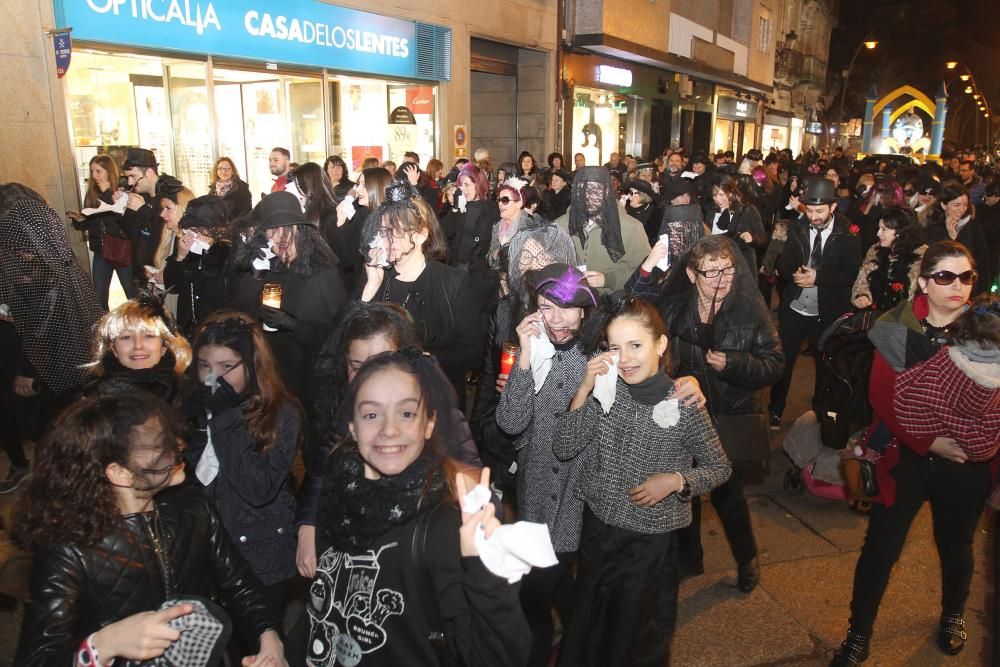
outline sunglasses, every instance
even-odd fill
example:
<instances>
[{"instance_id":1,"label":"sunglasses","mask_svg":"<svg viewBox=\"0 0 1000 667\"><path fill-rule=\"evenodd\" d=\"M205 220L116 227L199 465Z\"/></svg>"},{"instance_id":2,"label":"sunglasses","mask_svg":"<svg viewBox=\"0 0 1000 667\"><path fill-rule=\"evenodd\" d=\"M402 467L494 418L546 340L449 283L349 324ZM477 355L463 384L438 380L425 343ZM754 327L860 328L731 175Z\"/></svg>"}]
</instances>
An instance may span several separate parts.
<instances>
[{"instance_id":1,"label":"sunglasses","mask_svg":"<svg viewBox=\"0 0 1000 667\"><path fill-rule=\"evenodd\" d=\"M503 196L498 198L498 203L505 205L509 204L513 201L518 201L507 196Z\"/></svg>"},{"instance_id":2,"label":"sunglasses","mask_svg":"<svg viewBox=\"0 0 1000 667\"><path fill-rule=\"evenodd\" d=\"M921 277L932 279L938 286L947 286L953 284L956 279L959 279L963 285L970 286L975 284L979 276L978 272L974 270L970 270L957 274L951 271L944 270L929 274L925 274Z\"/></svg>"}]
</instances>

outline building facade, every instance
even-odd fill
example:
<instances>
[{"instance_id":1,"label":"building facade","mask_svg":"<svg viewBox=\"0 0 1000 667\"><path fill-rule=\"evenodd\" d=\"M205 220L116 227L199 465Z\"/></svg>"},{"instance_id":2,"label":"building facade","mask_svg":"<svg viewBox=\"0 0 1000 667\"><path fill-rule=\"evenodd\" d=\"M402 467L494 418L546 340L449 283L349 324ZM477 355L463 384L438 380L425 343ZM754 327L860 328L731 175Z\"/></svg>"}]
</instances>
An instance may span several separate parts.
<instances>
[{"instance_id":1,"label":"building facade","mask_svg":"<svg viewBox=\"0 0 1000 667\"><path fill-rule=\"evenodd\" d=\"M256 196L271 189L266 157L274 145L289 148L294 162L322 161L338 153L354 168L367 156L400 161L403 151L416 150L424 161L435 156L447 164L481 146L493 149L495 160L512 159L520 149L539 153L555 143L557 0L513 0L501 3L434 0L429 3L298 0L263 4L245 0L9 0L0 7L0 34L8 112L0 122L7 157L0 169L0 181L19 181L36 189L59 211L79 208L90 157L105 152L119 158L129 145L155 149L162 171L177 176L197 194L206 193L215 159L230 156ZM73 51L67 74L57 78L51 29L72 28ZM508 66L497 73L488 62L490 53L503 53ZM82 238L72 233L82 264L88 264ZM480 104L492 89L496 104Z\"/></svg>"},{"instance_id":2,"label":"building facade","mask_svg":"<svg viewBox=\"0 0 1000 667\"><path fill-rule=\"evenodd\" d=\"M777 16L774 0L658 0L638 4L615 0L566 0L565 23L565 47L560 66L562 81L560 112L561 135L565 152L585 153L588 163L602 163L612 151L651 157L661 154L665 149L683 147L691 151L732 150L739 156L759 143L764 99L772 93L775 51L773 37Z\"/></svg>"}]
</instances>

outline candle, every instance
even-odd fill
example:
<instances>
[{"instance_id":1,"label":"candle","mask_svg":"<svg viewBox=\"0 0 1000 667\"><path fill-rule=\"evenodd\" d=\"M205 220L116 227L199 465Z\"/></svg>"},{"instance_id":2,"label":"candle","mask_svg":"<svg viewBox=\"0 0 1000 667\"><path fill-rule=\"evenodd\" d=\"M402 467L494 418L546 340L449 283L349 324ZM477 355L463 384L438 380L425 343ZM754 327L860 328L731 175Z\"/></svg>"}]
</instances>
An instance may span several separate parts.
<instances>
[{"instance_id":1,"label":"candle","mask_svg":"<svg viewBox=\"0 0 1000 667\"><path fill-rule=\"evenodd\" d=\"M513 367L517 353L519 348L515 343L504 343L500 364L500 374L509 375Z\"/></svg>"},{"instance_id":2,"label":"candle","mask_svg":"<svg viewBox=\"0 0 1000 667\"><path fill-rule=\"evenodd\" d=\"M264 285L261 298L263 305L275 308L280 308L282 299L282 286L278 283L268 283ZM263 323L263 329L270 333L278 330Z\"/></svg>"}]
</instances>

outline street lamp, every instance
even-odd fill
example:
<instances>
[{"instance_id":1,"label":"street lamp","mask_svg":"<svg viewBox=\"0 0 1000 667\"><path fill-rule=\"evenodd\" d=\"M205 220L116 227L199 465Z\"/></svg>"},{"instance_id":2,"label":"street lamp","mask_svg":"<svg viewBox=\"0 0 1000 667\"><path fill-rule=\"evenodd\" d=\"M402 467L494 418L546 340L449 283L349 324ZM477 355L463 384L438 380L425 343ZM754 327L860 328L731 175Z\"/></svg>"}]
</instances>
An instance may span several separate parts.
<instances>
[{"instance_id":1,"label":"street lamp","mask_svg":"<svg viewBox=\"0 0 1000 667\"><path fill-rule=\"evenodd\" d=\"M850 75L856 60L863 47L869 50L873 50L878 46L878 41L871 39L870 33L857 47L847 68L843 73L843 81L838 116L838 122L844 123L844 109L846 96L846 92Z\"/></svg>"},{"instance_id":2,"label":"street lamp","mask_svg":"<svg viewBox=\"0 0 1000 667\"><path fill-rule=\"evenodd\" d=\"M959 76L959 77L961 81L966 82L970 79L970 75L968 74L963 74Z\"/></svg>"},{"instance_id":3,"label":"street lamp","mask_svg":"<svg viewBox=\"0 0 1000 667\"><path fill-rule=\"evenodd\" d=\"M958 65L957 61L946 61L945 65L947 69L955 69Z\"/></svg>"}]
</instances>

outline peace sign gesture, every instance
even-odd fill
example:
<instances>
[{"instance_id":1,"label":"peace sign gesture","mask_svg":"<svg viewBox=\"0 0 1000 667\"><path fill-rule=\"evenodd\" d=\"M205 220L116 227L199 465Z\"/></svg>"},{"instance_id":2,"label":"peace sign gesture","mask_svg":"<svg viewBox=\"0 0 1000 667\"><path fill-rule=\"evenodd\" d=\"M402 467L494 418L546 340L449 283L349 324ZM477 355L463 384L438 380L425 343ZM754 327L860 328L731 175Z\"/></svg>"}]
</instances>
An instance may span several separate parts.
<instances>
[{"instance_id":1,"label":"peace sign gesture","mask_svg":"<svg viewBox=\"0 0 1000 667\"><path fill-rule=\"evenodd\" d=\"M490 537L495 529L501 525L499 521L495 516L495 507L491 502L487 502L483 508L473 513L468 513L462 510L462 524L460 528L460 537L461 553L463 557L478 556L478 551L475 545L475 533L481 523L484 527L486 538ZM456 476L456 490L460 504L469 491L465 473L459 472ZM490 472L488 467L483 467L479 483L489 490Z\"/></svg>"}]
</instances>

